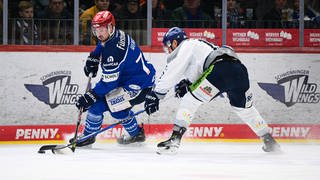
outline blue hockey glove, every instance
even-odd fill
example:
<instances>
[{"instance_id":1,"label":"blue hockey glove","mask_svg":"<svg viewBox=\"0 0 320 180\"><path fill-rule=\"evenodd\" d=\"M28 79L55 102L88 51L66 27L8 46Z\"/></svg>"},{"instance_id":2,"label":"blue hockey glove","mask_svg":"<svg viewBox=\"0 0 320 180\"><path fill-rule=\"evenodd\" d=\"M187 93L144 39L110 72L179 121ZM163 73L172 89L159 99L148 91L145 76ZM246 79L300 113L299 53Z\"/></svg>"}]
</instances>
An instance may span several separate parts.
<instances>
[{"instance_id":1,"label":"blue hockey glove","mask_svg":"<svg viewBox=\"0 0 320 180\"><path fill-rule=\"evenodd\" d=\"M155 93L156 92L152 91L146 95L146 97L144 107L147 114L149 115L159 110L159 99Z\"/></svg>"},{"instance_id":2,"label":"blue hockey glove","mask_svg":"<svg viewBox=\"0 0 320 180\"><path fill-rule=\"evenodd\" d=\"M189 91L190 91L189 87L192 83L187 79L185 79L181 80L178 84L175 85L175 97L180 98L181 98Z\"/></svg>"},{"instance_id":3,"label":"blue hockey glove","mask_svg":"<svg viewBox=\"0 0 320 180\"><path fill-rule=\"evenodd\" d=\"M92 77L96 77L99 65L100 60L98 59L100 58L95 57L91 54L90 54L87 59L84 68L85 75L88 77L90 73L92 73Z\"/></svg>"},{"instance_id":4,"label":"blue hockey glove","mask_svg":"<svg viewBox=\"0 0 320 180\"><path fill-rule=\"evenodd\" d=\"M76 106L80 111L81 107L83 112L84 112L88 110L97 100L98 96L91 90L89 91L83 95L79 97L78 101L76 102Z\"/></svg>"}]
</instances>

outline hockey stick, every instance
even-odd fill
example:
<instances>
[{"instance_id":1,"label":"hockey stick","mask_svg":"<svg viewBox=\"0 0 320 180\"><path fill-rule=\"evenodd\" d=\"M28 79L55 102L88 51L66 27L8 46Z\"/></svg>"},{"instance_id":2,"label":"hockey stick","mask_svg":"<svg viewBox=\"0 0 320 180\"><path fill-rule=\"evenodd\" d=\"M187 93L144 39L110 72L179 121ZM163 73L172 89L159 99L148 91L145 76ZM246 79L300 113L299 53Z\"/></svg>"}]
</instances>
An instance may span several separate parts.
<instances>
[{"instance_id":1,"label":"hockey stick","mask_svg":"<svg viewBox=\"0 0 320 180\"><path fill-rule=\"evenodd\" d=\"M144 109L137 112L125 119L119 121L104 128L92 133L82 137L78 139L75 139L75 141L70 143L66 145L43 145L38 151L38 153L45 153L46 150L51 150L55 155L55 150L60 150L68 147L69 148L74 152L75 151L71 148L74 146L76 146L76 144L84 141L91 137L96 136L101 133L114 127L125 122L142 113L146 111Z\"/></svg>"},{"instance_id":2,"label":"hockey stick","mask_svg":"<svg viewBox=\"0 0 320 180\"><path fill-rule=\"evenodd\" d=\"M83 108L80 108L78 115L78 119L77 121L76 128L74 136L74 138L72 139L76 140L79 128L81 123L81 119L83 111ZM91 81L93 74L94 73L90 73L88 77L88 80L85 92L88 92L90 87ZM74 152L76 148L76 143L74 143L71 148L72 151Z\"/></svg>"}]
</instances>

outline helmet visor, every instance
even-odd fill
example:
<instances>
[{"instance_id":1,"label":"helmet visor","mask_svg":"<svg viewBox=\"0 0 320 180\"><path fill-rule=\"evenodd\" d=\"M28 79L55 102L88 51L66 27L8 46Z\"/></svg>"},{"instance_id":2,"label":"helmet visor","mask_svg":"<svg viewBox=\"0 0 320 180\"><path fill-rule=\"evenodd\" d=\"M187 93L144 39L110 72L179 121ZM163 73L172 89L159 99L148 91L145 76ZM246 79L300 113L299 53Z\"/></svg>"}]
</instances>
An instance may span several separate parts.
<instances>
[{"instance_id":1,"label":"helmet visor","mask_svg":"<svg viewBox=\"0 0 320 180\"><path fill-rule=\"evenodd\" d=\"M172 51L171 42L170 41L166 41L165 43L164 41L163 48L164 52L167 54L171 52Z\"/></svg>"},{"instance_id":2,"label":"helmet visor","mask_svg":"<svg viewBox=\"0 0 320 180\"><path fill-rule=\"evenodd\" d=\"M93 25L92 30L92 32L94 36L98 37L105 36L108 34L108 30L106 26L102 26L94 27Z\"/></svg>"}]
</instances>

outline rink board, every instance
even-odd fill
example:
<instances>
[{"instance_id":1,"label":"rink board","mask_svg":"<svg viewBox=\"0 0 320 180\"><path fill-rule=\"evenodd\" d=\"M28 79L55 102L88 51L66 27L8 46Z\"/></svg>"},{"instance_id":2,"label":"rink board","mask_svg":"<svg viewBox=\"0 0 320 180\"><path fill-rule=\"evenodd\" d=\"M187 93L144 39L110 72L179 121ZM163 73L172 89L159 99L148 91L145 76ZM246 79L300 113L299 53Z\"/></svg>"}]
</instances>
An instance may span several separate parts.
<instances>
[{"instance_id":1,"label":"rink board","mask_svg":"<svg viewBox=\"0 0 320 180\"><path fill-rule=\"evenodd\" d=\"M65 52L62 47L62 52L0 52L0 65L5 68L0 72L0 91L1 97L0 110L0 125L23 125L74 124L78 114L75 105L77 97L84 93L87 81L83 71L87 52ZM239 53L240 60L247 66L250 80L251 92L253 91L254 105L268 124L320 124L320 117L318 113L320 106L320 92L319 88L320 82L320 53ZM224 94L213 101L200 107L194 117L193 124L237 124L242 123L232 111L228 100ZM161 102L159 113L154 114L150 120L150 124L172 124L180 101L175 98L169 98L165 102ZM160 75L166 64L166 54L162 53L144 52L145 57L153 64L157 71L156 78ZM105 112L105 124L110 124L111 117ZM100 76L100 70L97 77L92 80L93 85L98 81ZM144 107L142 104L133 111L140 110ZM138 119L147 119L144 114Z\"/></svg>"},{"instance_id":2,"label":"rink board","mask_svg":"<svg viewBox=\"0 0 320 180\"><path fill-rule=\"evenodd\" d=\"M1 95L0 112L0 144L9 143L42 143L50 141L61 142L72 137L75 130L75 123L78 113L75 106L76 98L82 94L85 90L87 79L84 75L83 68L88 53L87 49L77 52L65 51L69 48L61 48L61 51L31 51L26 52L20 51L0 52L0 65L5 68L0 72L0 91ZM240 60L247 66L250 79L251 90L254 95L254 104L262 116L271 127L273 136L277 139L290 142L311 141L319 142L320 136L320 118L319 114L320 104L320 92L319 88L320 82L320 52L310 53L305 52L296 53L292 51L288 53L266 53L260 52L252 53L239 53ZM185 140L196 141L221 141L246 142L259 140L249 127L242 122L232 111L228 100L224 94L213 101L200 107L195 115L191 126L185 136ZM145 114L141 114L137 118L139 122L144 121L148 139L157 139L166 138L170 135L173 121L180 101L175 98L168 98L160 103L160 111L149 117ZM158 78L165 66L166 54L155 52L144 52L145 57L156 67ZM98 137L102 141L112 141L122 133L123 129L118 127L105 132ZM116 122L109 114L105 112L104 124L110 124ZM134 112L143 109L143 104L134 108ZM93 84L100 79L93 78ZM86 116L83 116L82 124Z\"/></svg>"},{"instance_id":3,"label":"rink board","mask_svg":"<svg viewBox=\"0 0 320 180\"><path fill-rule=\"evenodd\" d=\"M0 126L0 144L11 143L39 143L49 141L62 141L70 139L73 135L75 129L74 125L21 125L19 126ZM244 142L248 142L258 140L258 138L248 126L244 124L192 124L188 129L184 138L193 141L223 141ZM304 141L309 142L313 141L316 142L320 142L320 125L290 124L292 125L280 124L270 124L272 134L275 138L289 142L302 142ZM172 124L146 124L144 128L148 139L154 140L166 138L172 133ZM106 141L115 139L123 133L123 129L120 125L106 131L97 136L97 140ZM83 126L79 127L82 132ZM107 125L103 125L104 128Z\"/></svg>"}]
</instances>

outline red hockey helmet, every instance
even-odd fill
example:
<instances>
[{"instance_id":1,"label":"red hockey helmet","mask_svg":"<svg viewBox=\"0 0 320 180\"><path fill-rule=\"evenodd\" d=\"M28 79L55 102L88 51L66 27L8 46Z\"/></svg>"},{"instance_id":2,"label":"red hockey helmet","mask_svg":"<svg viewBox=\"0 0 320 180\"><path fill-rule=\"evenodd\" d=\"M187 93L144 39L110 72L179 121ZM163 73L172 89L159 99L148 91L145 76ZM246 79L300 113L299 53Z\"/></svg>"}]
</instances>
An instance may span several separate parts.
<instances>
[{"instance_id":1,"label":"red hockey helmet","mask_svg":"<svg viewBox=\"0 0 320 180\"><path fill-rule=\"evenodd\" d=\"M101 11L97 13L94 17L92 21L92 26L96 28L98 27L105 26L107 27L107 25L112 24L110 25L115 26L115 19L111 12L110 12L106 10L107 11Z\"/></svg>"},{"instance_id":2,"label":"red hockey helmet","mask_svg":"<svg viewBox=\"0 0 320 180\"><path fill-rule=\"evenodd\" d=\"M92 31L95 36L97 36L96 31L98 29L103 27L107 28L108 32L110 36L114 33L115 25L115 19L111 12L107 11L101 11L97 13L94 17L92 21Z\"/></svg>"}]
</instances>

